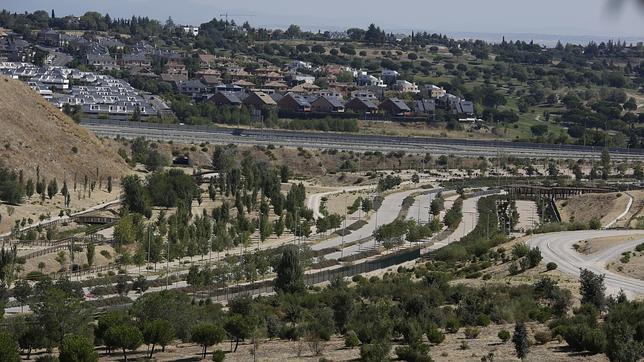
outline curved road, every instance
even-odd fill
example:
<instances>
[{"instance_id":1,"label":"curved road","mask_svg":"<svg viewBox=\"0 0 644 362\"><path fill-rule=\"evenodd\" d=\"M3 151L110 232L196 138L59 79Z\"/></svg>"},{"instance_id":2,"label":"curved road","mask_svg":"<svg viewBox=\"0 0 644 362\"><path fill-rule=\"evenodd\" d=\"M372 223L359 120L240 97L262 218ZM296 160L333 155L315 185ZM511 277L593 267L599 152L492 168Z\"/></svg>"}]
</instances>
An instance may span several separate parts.
<instances>
[{"instance_id":1,"label":"curved road","mask_svg":"<svg viewBox=\"0 0 644 362\"><path fill-rule=\"evenodd\" d=\"M557 263L559 270L570 275L579 276L581 268L587 269L595 273L605 275L605 285L609 294L617 294L621 289L630 297L638 295L644 295L644 281L622 275L606 270L606 265L620 256L623 252L631 250L644 241L644 239L639 239L627 241L590 255L584 255L574 250L573 245L577 242L595 238L617 236L624 236L642 234L643 230L584 230L579 231L552 233L532 236L526 243L532 247L539 247L544 261Z\"/></svg>"}]
</instances>

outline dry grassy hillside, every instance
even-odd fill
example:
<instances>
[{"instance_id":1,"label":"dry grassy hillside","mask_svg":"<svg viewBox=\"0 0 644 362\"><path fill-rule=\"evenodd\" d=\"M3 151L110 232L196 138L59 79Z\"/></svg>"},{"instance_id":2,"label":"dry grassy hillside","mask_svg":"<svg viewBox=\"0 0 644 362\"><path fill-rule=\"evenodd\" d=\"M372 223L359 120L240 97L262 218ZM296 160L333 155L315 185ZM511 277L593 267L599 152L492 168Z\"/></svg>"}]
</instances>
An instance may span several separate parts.
<instances>
[{"instance_id":1,"label":"dry grassy hillside","mask_svg":"<svg viewBox=\"0 0 644 362\"><path fill-rule=\"evenodd\" d=\"M128 167L121 157L101 142L95 135L81 127L21 82L0 77L0 162L12 168L23 170L28 177L34 177L37 166L40 166L40 175L49 179L54 178L72 180L75 174L80 180L86 175L93 178L98 167L101 178L109 176L119 178L128 171Z\"/></svg>"},{"instance_id":2,"label":"dry grassy hillside","mask_svg":"<svg viewBox=\"0 0 644 362\"><path fill-rule=\"evenodd\" d=\"M629 198L623 193L607 193L603 194L586 194L573 197L567 200L562 200L557 202L557 206L560 212L563 221L575 221L587 223L594 218L599 219L602 225L605 225L613 220L618 216L625 211Z\"/></svg>"}]
</instances>

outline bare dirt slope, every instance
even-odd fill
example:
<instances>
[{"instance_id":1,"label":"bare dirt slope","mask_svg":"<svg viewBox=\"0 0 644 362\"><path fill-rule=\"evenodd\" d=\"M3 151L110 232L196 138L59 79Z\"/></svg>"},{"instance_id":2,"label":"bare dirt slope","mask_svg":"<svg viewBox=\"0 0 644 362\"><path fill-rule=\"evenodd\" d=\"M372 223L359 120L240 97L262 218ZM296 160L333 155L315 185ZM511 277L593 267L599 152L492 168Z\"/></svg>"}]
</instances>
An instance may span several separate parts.
<instances>
[{"instance_id":1,"label":"bare dirt slope","mask_svg":"<svg viewBox=\"0 0 644 362\"><path fill-rule=\"evenodd\" d=\"M558 201L557 205L563 221L567 222L572 220L587 223L594 218L600 219L602 225L605 225L613 220L625 210L629 200L628 196L623 193L606 193L604 194L586 194L573 197L567 200Z\"/></svg>"},{"instance_id":2,"label":"bare dirt slope","mask_svg":"<svg viewBox=\"0 0 644 362\"><path fill-rule=\"evenodd\" d=\"M92 133L79 126L71 119L51 105L43 98L21 82L0 77L0 163L15 169L21 169L29 177L35 177L36 167L40 166L40 175L50 179L55 177L59 180L72 180L75 174L81 180L84 176L95 177L97 166L101 178L109 176L119 178L128 171L128 167L119 155L107 147Z\"/></svg>"}]
</instances>

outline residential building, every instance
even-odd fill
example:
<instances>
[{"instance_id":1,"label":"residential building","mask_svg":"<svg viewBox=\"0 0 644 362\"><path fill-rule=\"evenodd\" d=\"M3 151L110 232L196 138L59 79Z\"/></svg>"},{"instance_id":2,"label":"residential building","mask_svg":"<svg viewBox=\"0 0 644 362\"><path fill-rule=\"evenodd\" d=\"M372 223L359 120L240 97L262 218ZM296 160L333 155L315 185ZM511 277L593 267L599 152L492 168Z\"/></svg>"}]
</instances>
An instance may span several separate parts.
<instances>
[{"instance_id":1,"label":"residential building","mask_svg":"<svg viewBox=\"0 0 644 362\"><path fill-rule=\"evenodd\" d=\"M434 114L435 112L436 107L435 100L433 99L424 99L420 100L416 100L414 103L413 109L415 113L421 115L425 115Z\"/></svg>"},{"instance_id":2,"label":"residential building","mask_svg":"<svg viewBox=\"0 0 644 362\"><path fill-rule=\"evenodd\" d=\"M190 95L194 98L206 92L208 88L205 84L198 80L190 80L184 81L179 83L179 92Z\"/></svg>"},{"instance_id":3,"label":"residential building","mask_svg":"<svg viewBox=\"0 0 644 362\"><path fill-rule=\"evenodd\" d=\"M338 97L328 96L319 96L310 102L312 112L327 113L342 113L346 110L342 98Z\"/></svg>"},{"instance_id":4,"label":"residential building","mask_svg":"<svg viewBox=\"0 0 644 362\"><path fill-rule=\"evenodd\" d=\"M379 108L375 102L378 100L370 98L355 97L345 104L345 109L361 114L372 114L377 113Z\"/></svg>"},{"instance_id":5,"label":"residential building","mask_svg":"<svg viewBox=\"0 0 644 362\"><path fill-rule=\"evenodd\" d=\"M277 102L278 107L281 109L300 112L311 112L311 105L307 99L303 96L298 94L292 93L288 93Z\"/></svg>"},{"instance_id":6,"label":"residential building","mask_svg":"<svg viewBox=\"0 0 644 362\"><path fill-rule=\"evenodd\" d=\"M385 113L392 116L406 116L410 114L411 110L407 104L403 101L397 98L387 98L380 104L379 108Z\"/></svg>"},{"instance_id":7,"label":"residential building","mask_svg":"<svg viewBox=\"0 0 644 362\"><path fill-rule=\"evenodd\" d=\"M263 109L273 107L278 104L267 94L263 92L259 91L255 91L250 93L249 93L247 97L242 101L246 105L252 107L256 109Z\"/></svg>"},{"instance_id":8,"label":"residential building","mask_svg":"<svg viewBox=\"0 0 644 362\"><path fill-rule=\"evenodd\" d=\"M226 106L241 107L242 101L239 96L239 92L220 91L217 92L211 97L207 100L219 106Z\"/></svg>"},{"instance_id":9,"label":"residential building","mask_svg":"<svg viewBox=\"0 0 644 362\"><path fill-rule=\"evenodd\" d=\"M412 83L406 80L397 80L394 86L394 89L402 93L411 93L416 94L420 93L419 87L414 83Z\"/></svg>"}]
</instances>

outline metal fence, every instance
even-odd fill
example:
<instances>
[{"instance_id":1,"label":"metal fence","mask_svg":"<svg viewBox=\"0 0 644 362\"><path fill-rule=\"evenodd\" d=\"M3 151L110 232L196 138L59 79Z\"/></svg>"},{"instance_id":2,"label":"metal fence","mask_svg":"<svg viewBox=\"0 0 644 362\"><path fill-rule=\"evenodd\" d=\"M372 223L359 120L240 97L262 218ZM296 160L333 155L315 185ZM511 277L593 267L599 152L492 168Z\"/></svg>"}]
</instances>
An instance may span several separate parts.
<instances>
[{"instance_id":1,"label":"metal fence","mask_svg":"<svg viewBox=\"0 0 644 362\"><path fill-rule=\"evenodd\" d=\"M309 286L331 281L341 278L347 278L362 274L384 269L418 259L421 257L420 248L416 248L388 255L381 258L348 265L333 269L328 269L312 273L305 274L304 279L305 284ZM206 290L195 291L194 296L198 298L210 298L214 301L227 301L241 295L250 295L254 296L264 294L268 294L274 292L273 280L265 280L258 282L240 285L214 288ZM193 287L181 288L187 292L193 292Z\"/></svg>"}]
</instances>

